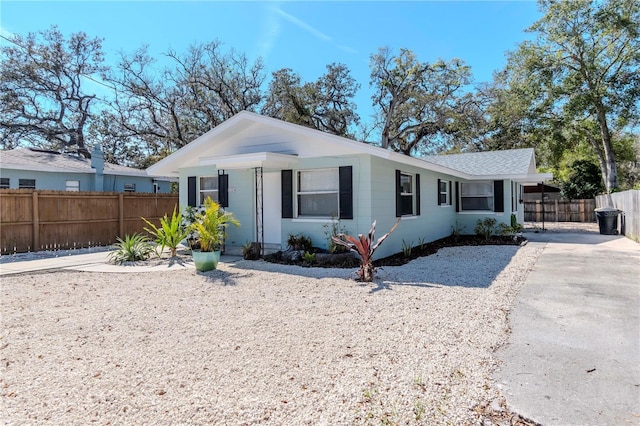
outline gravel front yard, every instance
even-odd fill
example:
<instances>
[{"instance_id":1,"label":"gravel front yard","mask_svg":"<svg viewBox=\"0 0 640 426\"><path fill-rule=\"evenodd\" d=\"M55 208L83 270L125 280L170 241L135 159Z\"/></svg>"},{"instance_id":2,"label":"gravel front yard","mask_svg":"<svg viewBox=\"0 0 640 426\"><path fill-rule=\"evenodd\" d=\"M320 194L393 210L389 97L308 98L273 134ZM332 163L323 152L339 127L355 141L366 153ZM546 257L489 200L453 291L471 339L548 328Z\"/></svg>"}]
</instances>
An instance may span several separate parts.
<instances>
[{"instance_id":1,"label":"gravel front yard","mask_svg":"<svg viewBox=\"0 0 640 426\"><path fill-rule=\"evenodd\" d=\"M379 268L376 283L365 285L352 280L353 270L305 268L246 261L221 265L219 270L203 275L192 271L110 274L79 272L59 272L3 277L1 285L0 377L0 411L4 424L199 424L476 424L484 422L480 407L500 405L501 397L490 375L497 365L494 352L508 337L507 316L519 288L541 251L531 246L450 247L401 267Z\"/></svg>"}]
</instances>

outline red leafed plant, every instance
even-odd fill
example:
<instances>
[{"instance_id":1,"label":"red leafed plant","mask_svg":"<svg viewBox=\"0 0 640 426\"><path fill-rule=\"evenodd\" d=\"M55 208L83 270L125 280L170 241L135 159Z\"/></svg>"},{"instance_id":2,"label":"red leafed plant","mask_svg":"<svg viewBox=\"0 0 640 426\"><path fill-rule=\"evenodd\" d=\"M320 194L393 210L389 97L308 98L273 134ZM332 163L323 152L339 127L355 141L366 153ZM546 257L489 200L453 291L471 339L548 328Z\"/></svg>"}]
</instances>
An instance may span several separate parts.
<instances>
[{"instance_id":1,"label":"red leafed plant","mask_svg":"<svg viewBox=\"0 0 640 426\"><path fill-rule=\"evenodd\" d=\"M400 221L400 217L388 232L377 240L374 245L374 240L376 221L374 221L368 235L359 234L357 238L346 234L339 234L331 238L334 243L345 247L359 255L361 259L361 265L359 273L359 279L364 282L372 282L374 273L373 260L373 255L375 251L381 244L397 227Z\"/></svg>"}]
</instances>

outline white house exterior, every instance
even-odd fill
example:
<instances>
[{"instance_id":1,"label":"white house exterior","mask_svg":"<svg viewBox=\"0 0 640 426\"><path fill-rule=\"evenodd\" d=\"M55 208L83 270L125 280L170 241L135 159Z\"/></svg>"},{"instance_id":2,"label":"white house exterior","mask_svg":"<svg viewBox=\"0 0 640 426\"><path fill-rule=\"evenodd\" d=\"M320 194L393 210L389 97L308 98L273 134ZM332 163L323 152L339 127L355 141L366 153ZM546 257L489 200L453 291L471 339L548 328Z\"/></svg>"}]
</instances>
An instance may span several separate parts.
<instances>
[{"instance_id":1,"label":"white house exterior","mask_svg":"<svg viewBox=\"0 0 640 426\"><path fill-rule=\"evenodd\" d=\"M228 230L227 248L239 247L248 242L257 241L269 248L285 248L288 235L302 233L311 238L315 246L326 247L328 243L325 225L339 218L341 227L353 235L367 232L372 222L376 219L378 232L385 233L400 216L401 224L376 253L379 258L400 252L403 244L433 241L450 235L455 228L472 235L477 220L489 216L510 225L512 213L521 224L525 215L521 203L523 183L539 182L551 178L551 174L537 174L533 149L526 149L428 157L424 159L414 158L363 143L248 112L241 112L184 147L147 169L148 174L179 177L181 206L200 205L207 195L217 200L238 218L242 227Z\"/></svg>"}]
</instances>

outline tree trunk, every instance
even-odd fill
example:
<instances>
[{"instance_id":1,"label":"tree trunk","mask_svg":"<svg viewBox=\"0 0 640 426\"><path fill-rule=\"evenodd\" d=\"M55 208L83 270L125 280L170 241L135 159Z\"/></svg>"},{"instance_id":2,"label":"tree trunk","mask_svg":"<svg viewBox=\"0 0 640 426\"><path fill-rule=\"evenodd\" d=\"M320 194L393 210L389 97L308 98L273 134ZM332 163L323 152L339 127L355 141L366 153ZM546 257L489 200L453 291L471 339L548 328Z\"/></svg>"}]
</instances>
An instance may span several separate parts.
<instances>
[{"instance_id":1,"label":"tree trunk","mask_svg":"<svg viewBox=\"0 0 640 426\"><path fill-rule=\"evenodd\" d=\"M604 153L604 158L605 162L604 167L606 171L606 175L603 175L604 182L606 190L609 193L618 187L617 174L617 166L611 140L611 135L608 127L605 109L600 99L596 99L595 104L598 122L600 129L602 146Z\"/></svg>"}]
</instances>

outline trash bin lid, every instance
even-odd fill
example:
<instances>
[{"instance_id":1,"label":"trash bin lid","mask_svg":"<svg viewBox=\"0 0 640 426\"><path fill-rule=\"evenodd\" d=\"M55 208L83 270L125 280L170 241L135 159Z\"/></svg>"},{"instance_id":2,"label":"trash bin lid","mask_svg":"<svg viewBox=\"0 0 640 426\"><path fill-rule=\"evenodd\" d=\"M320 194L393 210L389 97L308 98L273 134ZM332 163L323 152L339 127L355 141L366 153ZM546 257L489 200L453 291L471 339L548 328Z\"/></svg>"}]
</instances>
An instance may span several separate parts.
<instances>
[{"instance_id":1,"label":"trash bin lid","mask_svg":"<svg viewBox=\"0 0 640 426\"><path fill-rule=\"evenodd\" d=\"M621 211L615 208L607 207L601 207L603 208L598 208L594 210L597 212L621 212Z\"/></svg>"}]
</instances>

